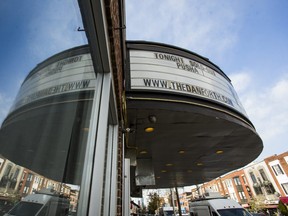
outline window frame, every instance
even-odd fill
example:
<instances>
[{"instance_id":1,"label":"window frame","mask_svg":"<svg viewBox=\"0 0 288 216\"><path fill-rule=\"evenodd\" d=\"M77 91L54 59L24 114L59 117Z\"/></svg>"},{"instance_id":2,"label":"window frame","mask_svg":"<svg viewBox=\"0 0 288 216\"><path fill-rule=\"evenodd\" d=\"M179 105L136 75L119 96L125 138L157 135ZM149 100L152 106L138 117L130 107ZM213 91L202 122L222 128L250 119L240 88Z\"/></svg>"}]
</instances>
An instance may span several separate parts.
<instances>
[{"instance_id":1,"label":"window frame","mask_svg":"<svg viewBox=\"0 0 288 216\"><path fill-rule=\"evenodd\" d=\"M280 164L276 164L271 166L273 170L275 175L277 176L282 175L284 175L283 169L281 168Z\"/></svg>"}]
</instances>

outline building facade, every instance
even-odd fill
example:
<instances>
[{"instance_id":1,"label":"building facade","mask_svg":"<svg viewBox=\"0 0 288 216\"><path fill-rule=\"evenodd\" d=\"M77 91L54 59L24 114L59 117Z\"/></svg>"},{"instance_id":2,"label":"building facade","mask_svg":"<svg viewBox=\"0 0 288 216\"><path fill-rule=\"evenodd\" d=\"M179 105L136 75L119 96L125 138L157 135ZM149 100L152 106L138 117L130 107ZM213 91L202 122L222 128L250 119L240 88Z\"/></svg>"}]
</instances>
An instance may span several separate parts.
<instances>
[{"instance_id":1,"label":"building facade","mask_svg":"<svg viewBox=\"0 0 288 216\"><path fill-rule=\"evenodd\" d=\"M288 153L286 152L282 153L284 154L276 155L272 156L267 158L264 160L271 174L271 180L272 178L275 182L276 186L274 187L279 188L278 194L279 192L281 196L288 196L288 178L287 180L288 174Z\"/></svg>"},{"instance_id":2,"label":"building facade","mask_svg":"<svg viewBox=\"0 0 288 216\"><path fill-rule=\"evenodd\" d=\"M216 65L208 59L191 51L165 44L140 41L125 41L125 2L121 0L78 0L88 44L62 51L37 64L27 76L21 86L10 112L2 124L0 131L0 177L1 191L4 196L20 198L43 189L52 189L70 200L70 211L77 215L130 215L130 196L140 196L143 188L170 188L202 183L250 163L261 153L263 146L262 141L248 117L228 76ZM230 190L235 192L235 198L245 199L245 189L240 187L241 180L234 175ZM221 181L217 181L217 190L227 193ZM285 182L281 177L284 188Z\"/></svg>"},{"instance_id":3,"label":"building facade","mask_svg":"<svg viewBox=\"0 0 288 216\"><path fill-rule=\"evenodd\" d=\"M218 192L223 195L240 203L243 207L257 211L258 210L269 210L271 213L277 211L279 200L283 197L287 197L287 192L285 188L288 181L287 168L287 160L288 152L284 152L284 153L266 158L262 161L257 163L253 163L241 169L233 171L213 180L200 185L194 188L192 191L194 198L200 197L207 189Z\"/></svg>"}]
</instances>

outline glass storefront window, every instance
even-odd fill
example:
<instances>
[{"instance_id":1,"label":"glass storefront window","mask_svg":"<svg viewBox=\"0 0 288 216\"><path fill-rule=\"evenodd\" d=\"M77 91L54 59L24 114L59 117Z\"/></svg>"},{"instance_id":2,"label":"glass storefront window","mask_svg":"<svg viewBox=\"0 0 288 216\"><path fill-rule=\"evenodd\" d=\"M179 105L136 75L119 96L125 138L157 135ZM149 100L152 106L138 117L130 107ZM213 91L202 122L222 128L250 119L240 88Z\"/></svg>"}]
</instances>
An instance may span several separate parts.
<instances>
[{"instance_id":1,"label":"glass storefront window","mask_svg":"<svg viewBox=\"0 0 288 216\"><path fill-rule=\"evenodd\" d=\"M21 215L76 215L78 207L84 161L96 80L86 36L84 31L77 0L50 1L46 0L40 2L30 1L3 1L0 8L1 42L1 54L2 63L0 93L0 123L2 122L0 133L0 215L19 215L15 212L22 211Z\"/></svg>"}]
</instances>

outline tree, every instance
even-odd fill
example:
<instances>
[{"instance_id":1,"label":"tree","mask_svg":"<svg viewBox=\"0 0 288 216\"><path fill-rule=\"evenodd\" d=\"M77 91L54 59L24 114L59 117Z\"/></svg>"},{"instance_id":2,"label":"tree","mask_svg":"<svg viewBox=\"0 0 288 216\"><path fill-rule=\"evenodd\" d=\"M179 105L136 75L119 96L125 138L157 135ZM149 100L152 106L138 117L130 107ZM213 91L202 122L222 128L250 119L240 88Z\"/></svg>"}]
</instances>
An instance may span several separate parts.
<instances>
[{"instance_id":1,"label":"tree","mask_svg":"<svg viewBox=\"0 0 288 216\"><path fill-rule=\"evenodd\" d=\"M258 196L258 198L254 197L252 201L251 199L249 202L250 210L253 212L259 212L261 210L265 209L265 205L263 197L261 200Z\"/></svg>"},{"instance_id":2,"label":"tree","mask_svg":"<svg viewBox=\"0 0 288 216\"><path fill-rule=\"evenodd\" d=\"M147 211L147 210L146 206L144 206L140 209L139 210L140 215L146 215Z\"/></svg>"},{"instance_id":3,"label":"tree","mask_svg":"<svg viewBox=\"0 0 288 216\"><path fill-rule=\"evenodd\" d=\"M279 203L278 207L281 213L286 216L288 215L288 206L286 205L280 200Z\"/></svg>"},{"instance_id":4,"label":"tree","mask_svg":"<svg viewBox=\"0 0 288 216\"><path fill-rule=\"evenodd\" d=\"M151 193L147 196L149 197L148 200L149 198L148 209L148 213L150 214L154 214L156 210L160 207L163 202L163 198L159 197L160 196L156 193Z\"/></svg>"}]
</instances>

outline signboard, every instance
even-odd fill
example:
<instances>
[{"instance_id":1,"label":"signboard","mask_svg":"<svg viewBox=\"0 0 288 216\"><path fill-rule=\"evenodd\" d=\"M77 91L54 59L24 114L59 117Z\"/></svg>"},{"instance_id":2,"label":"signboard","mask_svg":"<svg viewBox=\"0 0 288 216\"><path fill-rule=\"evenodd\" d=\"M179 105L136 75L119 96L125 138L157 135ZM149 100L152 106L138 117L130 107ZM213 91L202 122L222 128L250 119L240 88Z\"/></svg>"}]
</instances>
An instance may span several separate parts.
<instances>
[{"instance_id":1,"label":"signboard","mask_svg":"<svg viewBox=\"0 0 288 216\"><path fill-rule=\"evenodd\" d=\"M94 90L96 81L95 80L95 75L90 54L82 54L57 61L37 71L29 76L22 85L11 109L10 112L24 105L28 104L37 100L52 96L74 92L84 91L89 90Z\"/></svg>"},{"instance_id":2,"label":"signboard","mask_svg":"<svg viewBox=\"0 0 288 216\"><path fill-rule=\"evenodd\" d=\"M230 81L228 80L219 73L207 66L194 60L173 54L150 51L130 50L130 78L131 90L144 90L177 94L182 94L197 97L208 100L217 102L228 107L236 110L246 116L247 116L245 111L239 100L237 95Z\"/></svg>"}]
</instances>

